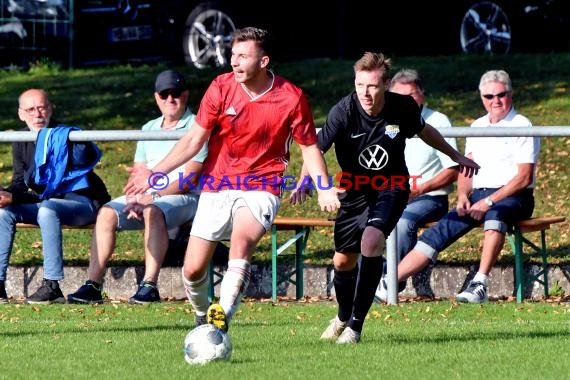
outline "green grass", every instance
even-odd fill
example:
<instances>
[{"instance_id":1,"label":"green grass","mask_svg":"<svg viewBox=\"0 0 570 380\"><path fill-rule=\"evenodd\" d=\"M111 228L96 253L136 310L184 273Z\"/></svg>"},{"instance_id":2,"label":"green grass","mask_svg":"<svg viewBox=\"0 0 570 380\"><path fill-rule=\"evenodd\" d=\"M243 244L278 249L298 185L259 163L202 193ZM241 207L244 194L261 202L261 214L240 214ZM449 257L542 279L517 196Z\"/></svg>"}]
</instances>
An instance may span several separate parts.
<instances>
[{"instance_id":1,"label":"green grass","mask_svg":"<svg viewBox=\"0 0 570 380\"><path fill-rule=\"evenodd\" d=\"M354 346L342 346L318 340L320 335L336 312L336 307L330 302L283 303L245 302L241 306L229 330L234 348L231 361L191 367L183 360L182 341L193 325L194 316L188 303L165 303L146 307L123 304L107 304L99 306L55 305L48 306L0 305L0 349L2 353L1 379L165 379L169 378L216 379L456 379L562 379L569 373L568 351L570 304L525 303L518 305L498 302L482 305L457 304L452 302L405 303L395 306L373 305L365 325L361 344Z\"/></svg>"},{"instance_id":2,"label":"green grass","mask_svg":"<svg viewBox=\"0 0 570 380\"><path fill-rule=\"evenodd\" d=\"M514 86L514 103L519 112L529 117L535 126L570 125L570 53L557 54L512 55L506 56L393 57L394 71L404 67L418 68L425 78L429 106L447 114L455 126L467 126L484 112L477 91L478 80L483 72L492 68L504 68L511 74ZM55 116L68 124L77 125L86 130L137 130L149 119L159 115L152 94L155 74L166 67L160 66L121 66L79 69L68 71L47 65L39 65L26 72L0 72L0 130L20 129L24 126L17 118L17 97L24 89L35 86L47 89L56 105ZM330 107L353 88L352 61L319 59L273 65L275 70L304 89L309 99L317 125L322 124ZM570 147L570 137L542 137L541 157L538 167L538 184L536 192L536 215L570 215L570 178L566 169ZM99 144L105 155L96 169L106 183L112 196L118 196L127 178L125 168L132 164L135 142L104 142ZM474 232L461 239L439 256L441 263L466 263L479 262L481 233ZM37 231L30 230L18 232L11 263L22 265L41 262L41 240ZM550 262L554 264L570 264L570 222L554 226L548 234L548 244L551 249ZM307 263L315 264L330 263L332 248L332 230L322 229L311 235L307 252ZM140 232L129 232L120 235L113 263L140 262L143 256ZM65 260L69 263L88 263L89 231L73 231L65 234ZM188 67L177 67L187 75L191 88L191 108L196 112L202 94L213 77L220 72L213 70L198 70ZM329 216L319 211L315 199L300 207L294 207L284 202L279 214L285 216ZM9 182L11 168L10 144L0 144L0 185ZM291 163L286 174L297 175L301 163L299 148L294 144ZM259 246L256 260L266 260L269 255L269 240L266 236ZM514 258L507 244L499 260L499 264L511 264ZM330 173L339 172L333 152L329 152L326 157ZM538 243L540 237L538 233L528 236L533 242ZM463 146L463 140L459 138L459 146Z\"/></svg>"}]
</instances>

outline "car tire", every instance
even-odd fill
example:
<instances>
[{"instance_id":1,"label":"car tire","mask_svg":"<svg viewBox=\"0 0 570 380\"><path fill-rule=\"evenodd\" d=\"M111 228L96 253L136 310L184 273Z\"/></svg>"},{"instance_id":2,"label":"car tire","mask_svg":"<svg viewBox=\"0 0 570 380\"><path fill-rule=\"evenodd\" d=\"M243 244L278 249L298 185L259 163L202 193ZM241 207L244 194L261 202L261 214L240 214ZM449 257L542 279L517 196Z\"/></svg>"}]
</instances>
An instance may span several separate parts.
<instances>
[{"instance_id":1,"label":"car tire","mask_svg":"<svg viewBox=\"0 0 570 380\"><path fill-rule=\"evenodd\" d=\"M209 67L223 67L229 65L231 50L231 35L236 28L232 18L215 2L207 2L200 4L193 9L187 18L185 23L184 30L183 45L185 62L199 69L203 69Z\"/></svg>"},{"instance_id":2,"label":"car tire","mask_svg":"<svg viewBox=\"0 0 570 380\"><path fill-rule=\"evenodd\" d=\"M500 55L508 53L511 47L511 26L509 18L504 9L498 3L491 1L478 1L469 6L465 12L461 22L460 35L460 41L463 52L467 53L471 53L495 55Z\"/></svg>"}]
</instances>

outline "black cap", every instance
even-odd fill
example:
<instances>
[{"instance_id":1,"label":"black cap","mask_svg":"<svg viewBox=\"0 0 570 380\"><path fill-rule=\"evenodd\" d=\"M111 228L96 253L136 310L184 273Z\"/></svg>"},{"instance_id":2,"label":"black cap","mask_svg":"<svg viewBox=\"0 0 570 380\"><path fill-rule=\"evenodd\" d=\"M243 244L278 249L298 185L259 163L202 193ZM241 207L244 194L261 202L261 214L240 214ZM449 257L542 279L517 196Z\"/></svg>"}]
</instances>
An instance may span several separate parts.
<instances>
[{"instance_id":1,"label":"black cap","mask_svg":"<svg viewBox=\"0 0 570 380\"><path fill-rule=\"evenodd\" d=\"M155 84L155 91L159 93L166 90L176 90L183 91L187 89L186 82L184 76L180 73L176 71L170 70L166 70L158 74Z\"/></svg>"}]
</instances>

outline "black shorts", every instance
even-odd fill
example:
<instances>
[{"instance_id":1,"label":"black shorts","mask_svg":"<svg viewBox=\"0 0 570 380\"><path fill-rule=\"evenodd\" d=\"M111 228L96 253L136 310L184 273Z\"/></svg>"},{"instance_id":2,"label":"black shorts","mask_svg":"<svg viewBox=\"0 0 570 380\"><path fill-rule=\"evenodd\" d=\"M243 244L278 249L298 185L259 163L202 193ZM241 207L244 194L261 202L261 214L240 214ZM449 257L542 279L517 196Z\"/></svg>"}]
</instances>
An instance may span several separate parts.
<instances>
[{"instance_id":1,"label":"black shorts","mask_svg":"<svg viewBox=\"0 0 570 380\"><path fill-rule=\"evenodd\" d=\"M380 230L387 237L396 225L404 210L408 202L409 191L405 190L387 190L355 191L348 190L344 193L340 194L341 207L338 212L335 221L334 231L335 251L345 253L361 253L361 240L364 229L368 226L372 226Z\"/></svg>"}]
</instances>

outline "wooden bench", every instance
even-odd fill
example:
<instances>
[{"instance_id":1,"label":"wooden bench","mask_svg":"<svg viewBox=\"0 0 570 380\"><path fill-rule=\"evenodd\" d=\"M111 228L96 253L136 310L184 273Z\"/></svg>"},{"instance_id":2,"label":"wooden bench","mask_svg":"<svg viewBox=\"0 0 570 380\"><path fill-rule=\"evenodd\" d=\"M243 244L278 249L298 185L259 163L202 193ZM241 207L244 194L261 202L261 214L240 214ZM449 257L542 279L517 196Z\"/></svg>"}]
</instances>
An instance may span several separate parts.
<instances>
[{"instance_id":1,"label":"wooden bench","mask_svg":"<svg viewBox=\"0 0 570 380\"><path fill-rule=\"evenodd\" d=\"M296 286L296 298L299 299L304 296L304 284L303 280L304 264L304 257L305 251L311 230L317 227L334 227L334 220L319 218L295 217L276 217L271 228L272 288L272 300L276 302L277 298L278 285L282 282L286 281ZM278 273L277 257L294 244L295 250L295 268L282 273ZM210 278L209 295L212 300L214 296L214 287L222 281L224 275L210 266ZM278 234L279 231L293 231L294 235L283 242L279 243Z\"/></svg>"},{"instance_id":2,"label":"wooden bench","mask_svg":"<svg viewBox=\"0 0 570 380\"><path fill-rule=\"evenodd\" d=\"M63 224L62 229L93 229L95 225L93 224L87 224L89 225L77 226L72 226L64 225ZM22 223L17 223L16 225L17 229L26 228L39 228L39 226L34 224Z\"/></svg>"},{"instance_id":3,"label":"wooden bench","mask_svg":"<svg viewBox=\"0 0 570 380\"><path fill-rule=\"evenodd\" d=\"M275 217L271 231L272 263L272 299L276 302L278 285L281 279L285 279L289 282L296 286L296 298L299 299L303 297L304 293L304 284L303 280L304 266L304 255L310 233L315 227L334 227L334 220L319 218L293 217ZM284 273L279 277L277 269L277 257L293 244L295 244L295 269ZM281 244L278 243L278 231L294 231L295 235L290 238Z\"/></svg>"},{"instance_id":4,"label":"wooden bench","mask_svg":"<svg viewBox=\"0 0 570 380\"><path fill-rule=\"evenodd\" d=\"M304 259L305 251L311 230L316 227L334 227L334 221L329 219L317 218L293 217L276 217L271 229L272 273L272 297L273 301L277 301L277 294L278 284L285 280L296 286L296 299L303 298L304 292L303 274L304 268ZM278 273L277 268L277 257L294 244L295 248L295 269L282 273ZM210 299L214 299L214 289L216 285L220 284L223 278L223 273L216 270L212 264L209 268L210 275L209 294ZM278 240L278 231L293 231L294 235L280 244ZM94 224L77 227L63 225L62 229L92 229ZM16 228L38 228L38 226L33 224L18 223Z\"/></svg>"},{"instance_id":5,"label":"wooden bench","mask_svg":"<svg viewBox=\"0 0 570 380\"><path fill-rule=\"evenodd\" d=\"M515 271L514 275L516 299L518 303L522 302L524 297L524 290L526 286L536 281L543 285L545 298L548 296L548 253L546 239L546 231L550 229L551 225L564 222L566 217L554 216L546 216L542 217L535 217L519 222L508 230L507 237L515 256ZM296 295L298 299L303 297L303 267L304 255L308 238L311 230L316 227L334 227L334 221L329 219L315 218L277 217L274 222L271 233L272 247L272 299L276 301L278 285L281 280L285 279L296 286ZM295 242L295 269L278 277L277 270L277 257ZM528 256L538 256L541 260L541 268L537 273L525 276L524 267L525 252ZM295 235L280 245L277 241L277 231L290 230L295 231ZM540 232L541 236L540 246L535 244L525 237L525 233ZM429 228L437 223L429 223L421 228ZM527 253L524 247L528 248Z\"/></svg>"},{"instance_id":6,"label":"wooden bench","mask_svg":"<svg viewBox=\"0 0 570 380\"><path fill-rule=\"evenodd\" d=\"M272 273L272 299L276 302L278 286L282 281L287 281L296 286L296 299L304 297L304 286L303 277L305 252L310 233L315 227L334 227L334 220L322 218L292 217L276 217L271 229ZM546 232L553 224L565 222L565 218L557 216L547 216L543 217L535 217L520 222L508 230L507 238L513 251L515 259L515 291L517 302L522 302L524 295L524 290L527 285L536 281L543 285L545 298L548 294L548 253L546 239ZM294 244L295 250L295 269L283 273L277 273L277 257ZM541 260L541 268L535 275L525 275L524 268L525 247L530 249L528 256L538 256ZM214 298L214 287L221 282L223 275L210 266L210 283L209 292L210 298ZM536 245L523 235L532 232L540 232L540 244ZM283 242L279 244L278 231L293 231L294 235ZM93 229L93 224L79 227L64 226L63 229ZM19 223L16 228L37 228L36 225ZM430 223L421 228L427 228L436 224Z\"/></svg>"},{"instance_id":7,"label":"wooden bench","mask_svg":"<svg viewBox=\"0 0 570 380\"><path fill-rule=\"evenodd\" d=\"M524 298L524 291L525 287L535 282L542 284L544 289L544 296L548 298L548 265L547 260L548 256L548 252L546 240L546 231L550 229L551 225L564 222L566 217L554 216L546 216L542 217L533 217L529 219L521 221L508 229L507 238L513 252L515 261L514 270L515 293L517 302L522 302ZM539 257L541 261L541 267L539 271L533 274L525 274L524 267L524 262L525 254L529 257ZM525 237L525 233L540 232L540 245L535 244ZM431 222L421 228L428 228L437 224L437 222Z\"/></svg>"}]
</instances>

